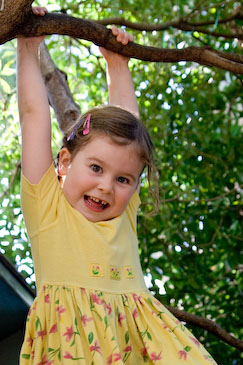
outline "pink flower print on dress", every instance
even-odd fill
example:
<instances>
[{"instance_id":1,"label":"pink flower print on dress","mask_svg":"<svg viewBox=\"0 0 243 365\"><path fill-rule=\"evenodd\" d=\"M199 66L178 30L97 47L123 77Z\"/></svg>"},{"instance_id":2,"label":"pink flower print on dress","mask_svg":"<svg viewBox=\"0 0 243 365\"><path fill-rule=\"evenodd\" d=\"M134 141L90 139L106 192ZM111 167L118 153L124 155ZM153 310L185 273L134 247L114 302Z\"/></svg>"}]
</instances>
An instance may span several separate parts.
<instances>
[{"instance_id":1,"label":"pink flower print on dress","mask_svg":"<svg viewBox=\"0 0 243 365\"><path fill-rule=\"evenodd\" d=\"M125 352L131 352L132 350L132 349L131 345L130 345L126 346L126 348L122 351Z\"/></svg>"},{"instance_id":2,"label":"pink flower print on dress","mask_svg":"<svg viewBox=\"0 0 243 365\"><path fill-rule=\"evenodd\" d=\"M57 324L54 324L51 328L49 332L49 334L54 333L58 332L57 331Z\"/></svg>"},{"instance_id":3,"label":"pink flower print on dress","mask_svg":"<svg viewBox=\"0 0 243 365\"><path fill-rule=\"evenodd\" d=\"M36 365L52 365L54 362L54 360L52 360L48 361L47 355L44 355L42 358L41 362L40 362Z\"/></svg>"},{"instance_id":4,"label":"pink flower print on dress","mask_svg":"<svg viewBox=\"0 0 243 365\"><path fill-rule=\"evenodd\" d=\"M179 354L179 359L183 359L186 360L187 358L187 352L183 350L181 350L177 353Z\"/></svg>"},{"instance_id":5,"label":"pink flower print on dress","mask_svg":"<svg viewBox=\"0 0 243 365\"><path fill-rule=\"evenodd\" d=\"M102 301L96 293L93 293L91 296L93 302L99 305L103 303L104 301L103 299Z\"/></svg>"},{"instance_id":6,"label":"pink flower print on dress","mask_svg":"<svg viewBox=\"0 0 243 365\"><path fill-rule=\"evenodd\" d=\"M67 310L61 305L56 307L56 311L58 312L59 316L60 319L61 314L65 312Z\"/></svg>"},{"instance_id":7,"label":"pink flower print on dress","mask_svg":"<svg viewBox=\"0 0 243 365\"><path fill-rule=\"evenodd\" d=\"M64 357L66 359L73 359L73 356L69 353L71 352L66 351Z\"/></svg>"},{"instance_id":8,"label":"pink flower print on dress","mask_svg":"<svg viewBox=\"0 0 243 365\"><path fill-rule=\"evenodd\" d=\"M122 327L122 320L125 320L126 318L125 314L124 316L120 311L118 314L118 322L121 327Z\"/></svg>"},{"instance_id":9,"label":"pink flower print on dress","mask_svg":"<svg viewBox=\"0 0 243 365\"><path fill-rule=\"evenodd\" d=\"M94 345L90 346L90 350L91 352L95 351L100 353L101 355L101 349L97 340L96 339Z\"/></svg>"},{"instance_id":10,"label":"pink flower print on dress","mask_svg":"<svg viewBox=\"0 0 243 365\"><path fill-rule=\"evenodd\" d=\"M149 347L148 345L147 347L145 342L144 345L145 347L141 349L141 353L144 360L145 361L147 361L148 357L148 351Z\"/></svg>"},{"instance_id":11,"label":"pink flower print on dress","mask_svg":"<svg viewBox=\"0 0 243 365\"><path fill-rule=\"evenodd\" d=\"M44 337L47 333L46 330L40 330L42 331L38 331L37 334L37 338L41 337L42 342Z\"/></svg>"},{"instance_id":12,"label":"pink flower print on dress","mask_svg":"<svg viewBox=\"0 0 243 365\"><path fill-rule=\"evenodd\" d=\"M69 327L66 327L66 331L63 336L66 336L66 342L69 342L72 338L74 334L73 327L73 326Z\"/></svg>"},{"instance_id":13,"label":"pink flower print on dress","mask_svg":"<svg viewBox=\"0 0 243 365\"><path fill-rule=\"evenodd\" d=\"M154 352L153 351L150 355L151 360L154 361L161 360L161 352L158 354L157 354Z\"/></svg>"},{"instance_id":14,"label":"pink flower print on dress","mask_svg":"<svg viewBox=\"0 0 243 365\"><path fill-rule=\"evenodd\" d=\"M139 316L137 308L135 309L134 309L133 313L133 317L134 319L138 317Z\"/></svg>"},{"instance_id":15,"label":"pink flower print on dress","mask_svg":"<svg viewBox=\"0 0 243 365\"><path fill-rule=\"evenodd\" d=\"M195 337L189 336L189 337L194 343L197 347L200 347L201 344L200 343Z\"/></svg>"},{"instance_id":16,"label":"pink flower print on dress","mask_svg":"<svg viewBox=\"0 0 243 365\"><path fill-rule=\"evenodd\" d=\"M107 311L109 316L110 314L111 316L112 310L110 303L106 305L105 303L105 308Z\"/></svg>"},{"instance_id":17,"label":"pink flower print on dress","mask_svg":"<svg viewBox=\"0 0 243 365\"><path fill-rule=\"evenodd\" d=\"M113 363L118 361L122 359L121 355L118 353L114 353L116 354L111 354L107 359L107 365L109 365L113 364Z\"/></svg>"},{"instance_id":18,"label":"pink flower print on dress","mask_svg":"<svg viewBox=\"0 0 243 365\"><path fill-rule=\"evenodd\" d=\"M132 293L133 298L135 302L139 302L142 306L143 305L142 301L142 297L141 296L136 294L135 292L133 295Z\"/></svg>"},{"instance_id":19,"label":"pink flower print on dress","mask_svg":"<svg viewBox=\"0 0 243 365\"><path fill-rule=\"evenodd\" d=\"M46 295L45 296L45 300L44 298L45 303L48 303L49 305L49 294L48 294Z\"/></svg>"},{"instance_id":20,"label":"pink flower print on dress","mask_svg":"<svg viewBox=\"0 0 243 365\"><path fill-rule=\"evenodd\" d=\"M30 337L28 338L27 338L26 342L28 343L29 341L29 346L32 347L33 341L34 340Z\"/></svg>"},{"instance_id":21,"label":"pink flower print on dress","mask_svg":"<svg viewBox=\"0 0 243 365\"><path fill-rule=\"evenodd\" d=\"M88 318L87 315L82 315L81 318L82 323L85 328L87 326L87 322L89 322L93 320L93 318L91 317Z\"/></svg>"},{"instance_id":22,"label":"pink flower print on dress","mask_svg":"<svg viewBox=\"0 0 243 365\"><path fill-rule=\"evenodd\" d=\"M179 359L182 359L182 357L185 361L187 358L187 354L191 349L191 347L190 346L186 346L182 351L181 349L178 353L179 355Z\"/></svg>"}]
</instances>

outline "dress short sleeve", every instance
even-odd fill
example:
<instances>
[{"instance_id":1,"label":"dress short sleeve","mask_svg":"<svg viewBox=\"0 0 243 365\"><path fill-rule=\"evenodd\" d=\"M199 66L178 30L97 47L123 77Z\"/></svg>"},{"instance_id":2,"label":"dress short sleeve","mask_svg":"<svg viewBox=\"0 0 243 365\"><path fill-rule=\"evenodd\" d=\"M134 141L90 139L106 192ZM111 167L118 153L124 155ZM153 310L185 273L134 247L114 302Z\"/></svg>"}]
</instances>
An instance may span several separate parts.
<instances>
[{"instance_id":1,"label":"dress short sleeve","mask_svg":"<svg viewBox=\"0 0 243 365\"><path fill-rule=\"evenodd\" d=\"M126 209L126 211L132 226L134 232L136 233L137 227L137 213L139 206L141 203L141 201L139 195L137 191L135 191L130 200Z\"/></svg>"},{"instance_id":2,"label":"dress short sleeve","mask_svg":"<svg viewBox=\"0 0 243 365\"><path fill-rule=\"evenodd\" d=\"M21 206L25 221L28 233L30 238L36 235L42 229L48 225L52 224L55 220L57 215L57 202L59 198L61 188L55 170L54 165L51 165L47 171L41 179L38 184L31 184L26 177L22 173L21 178Z\"/></svg>"}]
</instances>

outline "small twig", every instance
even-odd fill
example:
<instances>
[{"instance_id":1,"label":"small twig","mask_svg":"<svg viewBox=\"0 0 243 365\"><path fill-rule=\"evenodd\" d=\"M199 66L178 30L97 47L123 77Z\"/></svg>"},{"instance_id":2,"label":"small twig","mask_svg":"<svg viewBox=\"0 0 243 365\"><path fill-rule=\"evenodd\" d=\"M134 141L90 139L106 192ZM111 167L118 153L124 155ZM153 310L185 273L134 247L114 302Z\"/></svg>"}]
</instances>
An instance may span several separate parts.
<instances>
[{"instance_id":1,"label":"small twig","mask_svg":"<svg viewBox=\"0 0 243 365\"><path fill-rule=\"evenodd\" d=\"M219 231L222 225L223 221L223 218L225 217L221 217L220 221L214 233L213 234L211 239L210 242L205 243L201 244L200 243L200 248L208 246L211 246L215 240L215 238L216 238Z\"/></svg>"}]
</instances>

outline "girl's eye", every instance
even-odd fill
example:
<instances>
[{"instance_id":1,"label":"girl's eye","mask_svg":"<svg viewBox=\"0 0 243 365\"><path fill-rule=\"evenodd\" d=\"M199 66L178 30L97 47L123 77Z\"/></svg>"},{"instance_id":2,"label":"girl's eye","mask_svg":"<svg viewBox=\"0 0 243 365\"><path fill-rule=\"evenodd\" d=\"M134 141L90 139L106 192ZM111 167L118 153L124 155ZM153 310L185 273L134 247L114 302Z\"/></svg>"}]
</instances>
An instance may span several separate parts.
<instances>
[{"instance_id":1,"label":"girl's eye","mask_svg":"<svg viewBox=\"0 0 243 365\"><path fill-rule=\"evenodd\" d=\"M126 178L121 176L119 178L118 176L118 180L117 178L118 182L119 182L123 184L128 184L129 182L130 181Z\"/></svg>"},{"instance_id":2,"label":"girl's eye","mask_svg":"<svg viewBox=\"0 0 243 365\"><path fill-rule=\"evenodd\" d=\"M98 173L102 172L102 168L99 166L95 164L93 165L91 165L91 169L96 173Z\"/></svg>"}]
</instances>

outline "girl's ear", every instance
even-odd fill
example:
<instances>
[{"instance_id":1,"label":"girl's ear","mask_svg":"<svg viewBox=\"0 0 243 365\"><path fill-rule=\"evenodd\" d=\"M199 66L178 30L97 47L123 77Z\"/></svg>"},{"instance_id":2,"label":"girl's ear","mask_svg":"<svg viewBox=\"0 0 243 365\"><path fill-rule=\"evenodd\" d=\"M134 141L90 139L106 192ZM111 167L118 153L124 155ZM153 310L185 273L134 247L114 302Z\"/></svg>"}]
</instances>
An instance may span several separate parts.
<instances>
[{"instance_id":1,"label":"girl's ear","mask_svg":"<svg viewBox=\"0 0 243 365\"><path fill-rule=\"evenodd\" d=\"M70 164L71 160L71 155L67 148L62 148L60 152L59 153L58 173L59 176L61 177L66 176L67 170Z\"/></svg>"}]
</instances>

